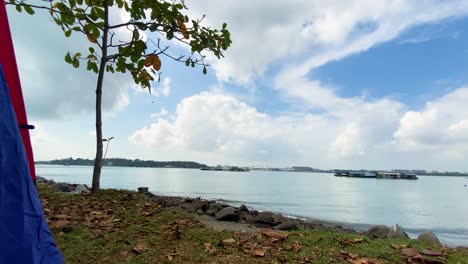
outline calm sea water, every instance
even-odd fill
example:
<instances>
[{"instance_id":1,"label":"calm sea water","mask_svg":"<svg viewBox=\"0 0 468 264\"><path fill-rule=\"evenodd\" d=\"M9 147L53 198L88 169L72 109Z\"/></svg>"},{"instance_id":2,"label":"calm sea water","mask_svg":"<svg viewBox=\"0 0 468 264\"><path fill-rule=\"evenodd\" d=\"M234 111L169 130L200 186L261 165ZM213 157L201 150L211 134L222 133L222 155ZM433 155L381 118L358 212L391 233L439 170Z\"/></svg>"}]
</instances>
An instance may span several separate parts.
<instances>
[{"instance_id":1,"label":"calm sea water","mask_svg":"<svg viewBox=\"0 0 468 264\"><path fill-rule=\"evenodd\" d=\"M418 181L404 180L359 179L336 177L331 174L263 171L236 172L203 171L191 169L128 168L124 167L103 167L101 182L101 188L117 188L134 190L141 186L148 186L153 193L164 195L196 197L224 200L233 204L243 204L259 210L270 210L293 216L333 221L348 224L359 229L367 228L371 224L383 224L388 225L399 224L405 228L412 238L425 230L430 230L437 234L442 241L450 245L468 245L468 186L468 179L464 177L443 177L421 176ZM38 175L63 182L90 184L93 167L37 165Z\"/></svg>"}]
</instances>

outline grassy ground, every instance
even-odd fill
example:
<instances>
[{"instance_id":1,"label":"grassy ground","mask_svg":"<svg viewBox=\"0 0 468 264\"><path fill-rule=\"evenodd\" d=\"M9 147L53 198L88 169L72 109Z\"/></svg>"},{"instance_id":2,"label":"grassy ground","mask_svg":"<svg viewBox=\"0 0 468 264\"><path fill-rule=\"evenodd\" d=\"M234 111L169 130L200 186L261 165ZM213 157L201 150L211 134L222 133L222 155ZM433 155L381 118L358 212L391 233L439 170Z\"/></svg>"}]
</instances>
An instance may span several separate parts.
<instances>
[{"instance_id":1,"label":"grassy ground","mask_svg":"<svg viewBox=\"0 0 468 264\"><path fill-rule=\"evenodd\" d=\"M238 233L226 231L219 232L205 227L194 219L188 213L164 207L154 203L146 203L140 194L124 191L106 190L94 195L71 195L55 192L45 185L39 185L39 191L47 218L56 242L65 259L65 263L235 263L408 263L468 263L468 251L457 250L445 248L434 248L414 241L382 239L374 240L359 236L353 236L313 230L278 233L267 229L257 233Z\"/></svg>"}]
</instances>

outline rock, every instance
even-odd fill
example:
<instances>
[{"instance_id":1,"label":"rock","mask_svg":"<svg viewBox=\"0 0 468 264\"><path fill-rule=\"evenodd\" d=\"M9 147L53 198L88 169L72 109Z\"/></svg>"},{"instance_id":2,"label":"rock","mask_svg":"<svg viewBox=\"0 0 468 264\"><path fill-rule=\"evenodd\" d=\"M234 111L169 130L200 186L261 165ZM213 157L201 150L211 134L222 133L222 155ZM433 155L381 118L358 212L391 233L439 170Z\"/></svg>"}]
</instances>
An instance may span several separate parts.
<instances>
[{"instance_id":1,"label":"rock","mask_svg":"<svg viewBox=\"0 0 468 264\"><path fill-rule=\"evenodd\" d=\"M38 184L43 183L47 184L46 183L49 181L43 177L39 176L36 176L36 183Z\"/></svg>"},{"instance_id":2,"label":"rock","mask_svg":"<svg viewBox=\"0 0 468 264\"><path fill-rule=\"evenodd\" d=\"M149 192L149 188L147 187L138 187L137 189L139 193L145 193Z\"/></svg>"},{"instance_id":3,"label":"rock","mask_svg":"<svg viewBox=\"0 0 468 264\"><path fill-rule=\"evenodd\" d=\"M298 225L297 221L289 220L291 221L287 221L273 227L273 229L278 230L290 230L297 229L298 227Z\"/></svg>"},{"instance_id":4,"label":"rock","mask_svg":"<svg viewBox=\"0 0 468 264\"><path fill-rule=\"evenodd\" d=\"M204 211L200 208L195 212L199 215L203 215L204 213Z\"/></svg>"},{"instance_id":5,"label":"rock","mask_svg":"<svg viewBox=\"0 0 468 264\"><path fill-rule=\"evenodd\" d=\"M372 226L367 232L364 233L368 236L372 238L386 238L388 234L390 229L387 226L383 225L374 225L376 226Z\"/></svg>"},{"instance_id":6,"label":"rock","mask_svg":"<svg viewBox=\"0 0 468 264\"><path fill-rule=\"evenodd\" d=\"M243 212L249 213L249 212L248 208L244 205L243 204L238 208L238 212L241 213L245 213Z\"/></svg>"},{"instance_id":7,"label":"rock","mask_svg":"<svg viewBox=\"0 0 468 264\"><path fill-rule=\"evenodd\" d=\"M51 179L47 181L47 185L53 185L57 183L53 180Z\"/></svg>"},{"instance_id":8,"label":"rock","mask_svg":"<svg viewBox=\"0 0 468 264\"><path fill-rule=\"evenodd\" d=\"M284 216L283 215L274 213L272 216L273 218L273 222L281 223L291 221L291 219Z\"/></svg>"},{"instance_id":9,"label":"rock","mask_svg":"<svg viewBox=\"0 0 468 264\"><path fill-rule=\"evenodd\" d=\"M387 233L387 238L409 238L409 237L399 225L393 225L389 230L388 235Z\"/></svg>"},{"instance_id":10,"label":"rock","mask_svg":"<svg viewBox=\"0 0 468 264\"><path fill-rule=\"evenodd\" d=\"M255 217L251 215L245 215L244 218L245 221L250 224L254 224L256 223L258 219Z\"/></svg>"},{"instance_id":11,"label":"rock","mask_svg":"<svg viewBox=\"0 0 468 264\"><path fill-rule=\"evenodd\" d=\"M215 214L215 216L216 220L221 221L237 221L239 220L239 216L237 213L237 209L233 207L226 207Z\"/></svg>"},{"instance_id":12,"label":"rock","mask_svg":"<svg viewBox=\"0 0 468 264\"><path fill-rule=\"evenodd\" d=\"M71 194L80 194L84 192L89 192L88 188L84 185L82 184L78 184L80 185L77 185L73 191L72 190Z\"/></svg>"},{"instance_id":13,"label":"rock","mask_svg":"<svg viewBox=\"0 0 468 264\"><path fill-rule=\"evenodd\" d=\"M209 207L209 203L205 202L200 206L200 209L204 212L206 212L207 211Z\"/></svg>"},{"instance_id":14,"label":"rock","mask_svg":"<svg viewBox=\"0 0 468 264\"><path fill-rule=\"evenodd\" d=\"M442 246L441 242L439 240L436 235L431 232L425 232L421 234L420 234L418 238L417 237L417 241L426 243L427 244L434 246Z\"/></svg>"},{"instance_id":15,"label":"rock","mask_svg":"<svg viewBox=\"0 0 468 264\"><path fill-rule=\"evenodd\" d=\"M244 214L243 217L244 220L248 223L257 227L271 228L272 227L278 225L278 223L267 221L261 219L257 216L254 216L250 214ZM268 220L267 218L266 220Z\"/></svg>"},{"instance_id":16,"label":"rock","mask_svg":"<svg viewBox=\"0 0 468 264\"><path fill-rule=\"evenodd\" d=\"M216 213L222 209L224 208L219 204L217 203L210 203L207 210L205 211L206 215L213 216L215 216Z\"/></svg>"},{"instance_id":17,"label":"rock","mask_svg":"<svg viewBox=\"0 0 468 264\"><path fill-rule=\"evenodd\" d=\"M249 213L253 216L258 216L259 213L258 210L251 210Z\"/></svg>"},{"instance_id":18,"label":"rock","mask_svg":"<svg viewBox=\"0 0 468 264\"><path fill-rule=\"evenodd\" d=\"M192 213L193 213L200 209L201 208L201 204L195 203L186 203L182 204L181 208L186 210Z\"/></svg>"},{"instance_id":19,"label":"rock","mask_svg":"<svg viewBox=\"0 0 468 264\"><path fill-rule=\"evenodd\" d=\"M73 189L73 188L70 184L64 183L56 183L53 187L56 191L61 192L67 192L67 193L72 191Z\"/></svg>"},{"instance_id":20,"label":"rock","mask_svg":"<svg viewBox=\"0 0 468 264\"><path fill-rule=\"evenodd\" d=\"M268 211L264 211L264 212L259 213L257 217L258 219L259 220L265 222L274 222L273 215L273 213Z\"/></svg>"}]
</instances>

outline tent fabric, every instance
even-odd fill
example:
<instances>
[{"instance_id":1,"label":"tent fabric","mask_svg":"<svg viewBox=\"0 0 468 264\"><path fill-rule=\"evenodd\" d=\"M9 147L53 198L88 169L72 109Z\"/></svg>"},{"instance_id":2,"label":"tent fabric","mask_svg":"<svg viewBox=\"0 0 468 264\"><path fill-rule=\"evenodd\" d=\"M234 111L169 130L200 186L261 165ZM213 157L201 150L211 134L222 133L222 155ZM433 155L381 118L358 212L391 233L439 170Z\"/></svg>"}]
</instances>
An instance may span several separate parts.
<instances>
[{"instance_id":1,"label":"tent fabric","mask_svg":"<svg viewBox=\"0 0 468 264\"><path fill-rule=\"evenodd\" d=\"M39 264L51 264L62 263L62 257L54 242L46 222L39 197L29 171L26 153L21 137L19 127L4 76L0 64L0 263Z\"/></svg>"},{"instance_id":2,"label":"tent fabric","mask_svg":"<svg viewBox=\"0 0 468 264\"><path fill-rule=\"evenodd\" d=\"M10 90L11 99L16 113L16 117L20 125L28 125L28 122L23 97L21 86L12 39L4 0L0 0L0 62L4 67L4 72L6 81ZM35 180L36 176L33 153L31 143L29 131L28 129L21 129L20 131L23 143L25 147L29 166L30 174L33 180Z\"/></svg>"}]
</instances>

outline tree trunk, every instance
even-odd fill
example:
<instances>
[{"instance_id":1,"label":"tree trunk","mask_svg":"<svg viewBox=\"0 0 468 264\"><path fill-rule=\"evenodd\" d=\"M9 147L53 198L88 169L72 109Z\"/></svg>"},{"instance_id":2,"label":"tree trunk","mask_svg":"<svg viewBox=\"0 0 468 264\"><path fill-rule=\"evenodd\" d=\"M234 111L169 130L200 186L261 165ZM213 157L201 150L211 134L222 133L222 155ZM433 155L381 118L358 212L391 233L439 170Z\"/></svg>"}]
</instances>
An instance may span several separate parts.
<instances>
[{"instance_id":1,"label":"tree trunk","mask_svg":"<svg viewBox=\"0 0 468 264\"><path fill-rule=\"evenodd\" d=\"M105 18L104 19L104 27L102 39L102 49L101 47L102 56L99 69L97 84L95 94L96 92L96 104L95 108L96 122L95 124L96 128L96 153L94 165L92 184L92 192L97 192L100 188L100 180L102 164L103 153L102 128L102 89L105 71L105 67L107 62L107 52L108 30L109 25L108 22L108 9L107 0L105 0L104 3Z\"/></svg>"}]
</instances>

